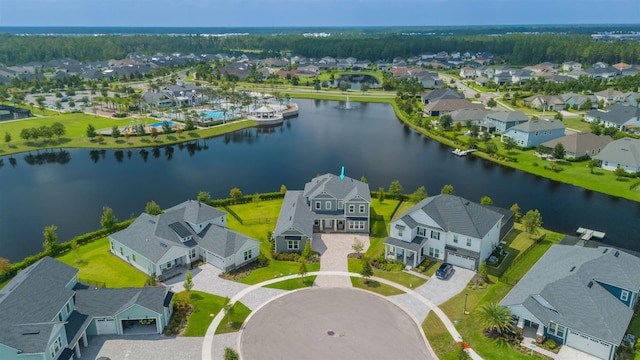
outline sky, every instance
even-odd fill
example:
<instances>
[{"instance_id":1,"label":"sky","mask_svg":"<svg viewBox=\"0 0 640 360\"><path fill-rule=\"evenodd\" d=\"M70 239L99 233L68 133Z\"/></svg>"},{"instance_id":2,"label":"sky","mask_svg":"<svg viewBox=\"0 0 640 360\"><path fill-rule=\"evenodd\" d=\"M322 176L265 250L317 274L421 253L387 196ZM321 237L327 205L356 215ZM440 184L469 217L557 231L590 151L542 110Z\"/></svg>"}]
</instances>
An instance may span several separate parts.
<instances>
[{"instance_id":1,"label":"sky","mask_svg":"<svg viewBox=\"0 0 640 360\"><path fill-rule=\"evenodd\" d=\"M640 0L0 0L0 26L105 26L222 27L353 26L426 26L564 24L640 24Z\"/></svg>"}]
</instances>

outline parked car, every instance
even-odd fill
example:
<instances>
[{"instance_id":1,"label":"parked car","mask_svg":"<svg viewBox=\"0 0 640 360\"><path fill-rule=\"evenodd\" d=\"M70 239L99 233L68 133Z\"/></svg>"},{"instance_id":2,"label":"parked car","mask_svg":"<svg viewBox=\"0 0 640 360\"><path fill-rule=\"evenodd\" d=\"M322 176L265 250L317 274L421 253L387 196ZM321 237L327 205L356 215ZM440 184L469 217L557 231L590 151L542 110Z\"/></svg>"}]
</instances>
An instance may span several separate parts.
<instances>
[{"instance_id":1,"label":"parked car","mask_svg":"<svg viewBox=\"0 0 640 360\"><path fill-rule=\"evenodd\" d=\"M436 273L436 277L443 280L448 279L451 275L453 273L454 269L452 265L447 263L443 263L437 270Z\"/></svg>"}]
</instances>

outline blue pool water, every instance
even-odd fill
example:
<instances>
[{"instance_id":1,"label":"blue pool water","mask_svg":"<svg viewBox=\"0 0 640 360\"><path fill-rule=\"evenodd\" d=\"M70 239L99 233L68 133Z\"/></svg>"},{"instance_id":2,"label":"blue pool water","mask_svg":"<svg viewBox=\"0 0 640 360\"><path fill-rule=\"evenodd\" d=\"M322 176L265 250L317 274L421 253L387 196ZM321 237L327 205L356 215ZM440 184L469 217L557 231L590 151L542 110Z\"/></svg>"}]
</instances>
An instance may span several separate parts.
<instances>
[{"instance_id":1,"label":"blue pool water","mask_svg":"<svg viewBox=\"0 0 640 360\"><path fill-rule=\"evenodd\" d=\"M151 127L161 127L163 126L163 122L158 122L160 123L156 123L149 126ZM168 121L168 123L170 126L174 124L172 121Z\"/></svg>"},{"instance_id":2,"label":"blue pool water","mask_svg":"<svg viewBox=\"0 0 640 360\"><path fill-rule=\"evenodd\" d=\"M204 116L202 116L206 119L222 119L224 118L224 114L222 111L218 110L214 111L205 111L203 112Z\"/></svg>"}]
</instances>

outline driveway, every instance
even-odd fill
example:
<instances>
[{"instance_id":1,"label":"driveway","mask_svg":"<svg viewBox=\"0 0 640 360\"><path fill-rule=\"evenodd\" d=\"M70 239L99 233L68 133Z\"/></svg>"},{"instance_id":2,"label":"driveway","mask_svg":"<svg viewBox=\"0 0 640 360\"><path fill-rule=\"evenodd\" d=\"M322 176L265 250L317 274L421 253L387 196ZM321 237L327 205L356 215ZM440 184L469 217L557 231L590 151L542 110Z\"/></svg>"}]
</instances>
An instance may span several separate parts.
<instances>
[{"instance_id":1,"label":"driveway","mask_svg":"<svg viewBox=\"0 0 640 360\"><path fill-rule=\"evenodd\" d=\"M363 253L367 250L370 244L368 235L346 234L314 234L313 243L313 250L321 254L320 271L348 271L347 254L354 252L352 248L355 240L358 239L363 242L364 246ZM323 287L351 287L350 278L339 276L319 275L316 279L314 286Z\"/></svg>"},{"instance_id":2,"label":"driveway","mask_svg":"<svg viewBox=\"0 0 640 360\"><path fill-rule=\"evenodd\" d=\"M557 360L595 360L600 359L593 356L570 347L565 345L563 345L557 354L554 358Z\"/></svg>"},{"instance_id":3,"label":"driveway","mask_svg":"<svg viewBox=\"0 0 640 360\"><path fill-rule=\"evenodd\" d=\"M167 337L160 335L117 336L113 335L103 335L99 336L93 336L88 339L89 345L85 348L81 347L81 359L96 359L100 357L106 357L113 360L147 360L170 359L198 360L201 359L201 349L203 341L203 337Z\"/></svg>"},{"instance_id":4,"label":"driveway","mask_svg":"<svg viewBox=\"0 0 640 360\"><path fill-rule=\"evenodd\" d=\"M454 266L455 272L446 280L441 280L433 277L425 284L415 289L416 293L417 292L435 304L440 305L464 290L475 274L475 272L470 270Z\"/></svg>"},{"instance_id":5,"label":"driveway","mask_svg":"<svg viewBox=\"0 0 640 360\"><path fill-rule=\"evenodd\" d=\"M198 267L191 270L193 285L194 283L192 290L196 290L218 295L231 297L243 289L247 288L249 285L223 279L218 276L222 271L210 264L206 263ZM176 277L166 281L165 285L170 286L173 292L179 292L184 291L183 284L185 280L186 272L185 272Z\"/></svg>"}]
</instances>

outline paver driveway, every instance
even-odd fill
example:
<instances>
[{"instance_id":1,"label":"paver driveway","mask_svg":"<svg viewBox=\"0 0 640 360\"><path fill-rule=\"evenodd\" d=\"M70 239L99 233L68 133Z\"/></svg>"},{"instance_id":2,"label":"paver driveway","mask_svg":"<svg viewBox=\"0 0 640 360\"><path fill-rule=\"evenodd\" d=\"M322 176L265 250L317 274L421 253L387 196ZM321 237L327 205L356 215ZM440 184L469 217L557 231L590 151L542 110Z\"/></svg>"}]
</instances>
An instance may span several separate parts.
<instances>
[{"instance_id":1,"label":"paver driveway","mask_svg":"<svg viewBox=\"0 0 640 360\"><path fill-rule=\"evenodd\" d=\"M345 234L337 234L331 233L329 234L314 234L313 245L313 250L321 254L321 262L320 271L348 271L347 254L354 252L352 247L356 239L362 240L364 246L363 253L369 248L369 239L368 235ZM323 287L351 287L351 280L347 277L324 275L319 275L316 279L314 286Z\"/></svg>"}]
</instances>

